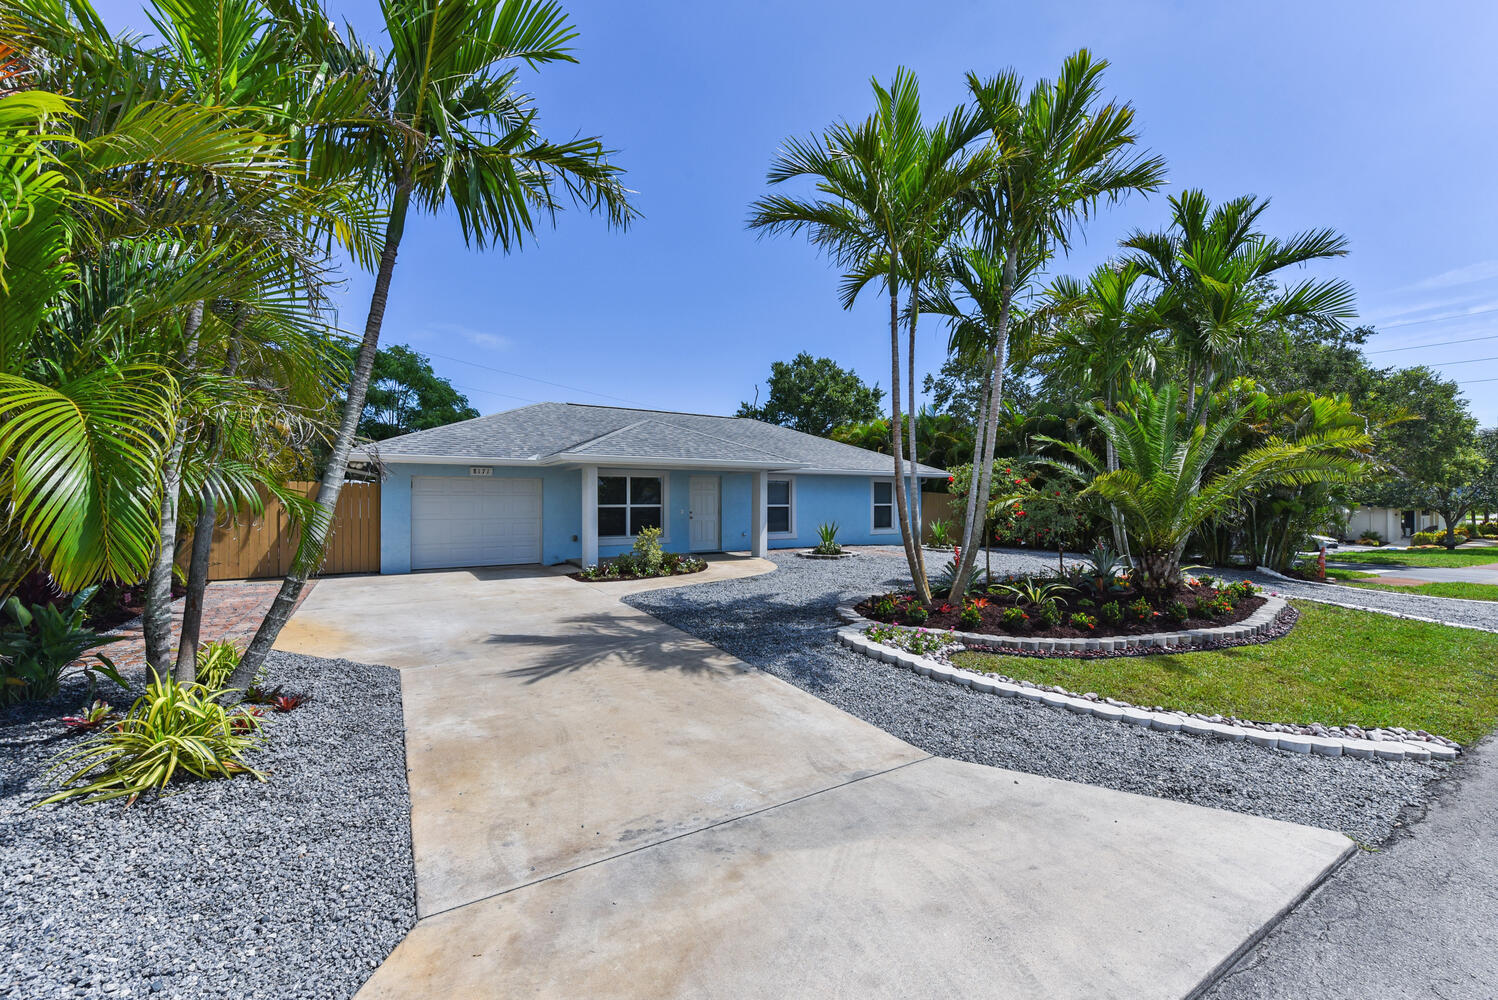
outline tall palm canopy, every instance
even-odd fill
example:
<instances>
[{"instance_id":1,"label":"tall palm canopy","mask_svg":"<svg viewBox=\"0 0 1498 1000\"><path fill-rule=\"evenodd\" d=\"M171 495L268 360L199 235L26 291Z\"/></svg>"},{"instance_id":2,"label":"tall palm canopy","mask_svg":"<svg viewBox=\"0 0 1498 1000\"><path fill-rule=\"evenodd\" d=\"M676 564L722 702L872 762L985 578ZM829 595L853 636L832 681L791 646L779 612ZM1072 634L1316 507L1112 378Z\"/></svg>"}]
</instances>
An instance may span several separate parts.
<instances>
[{"instance_id":1,"label":"tall palm canopy","mask_svg":"<svg viewBox=\"0 0 1498 1000\"><path fill-rule=\"evenodd\" d=\"M270 650L324 548L369 383L397 256L409 211L453 211L466 244L480 248L518 249L540 220L551 221L568 200L603 214L611 225L625 226L636 216L609 152L596 137L553 142L541 136L535 100L519 87L521 69L574 60L567 47L577 34L559 4L542 0L382 0L381 12L390 50L382 54L361 44L350 29L340 35L314 0L267 0L267 7L299 37L306 63L350 73L368 85L368 102L361 118L321 130L308 149L316 173L352 174L378 194L388 214L368 314L316 503L321 513L305 529L307 558L299 555L231 680L231 686L246 686Z\"/></svg>"},{"instance_id":2,"label":"tall palm canopy","mask_svg":"<svg viewBox=\"0 0 1498 1000\"><path fill-rule=\"evenodd\" d=\"M845 309L871 281L881 280L888 295L891 369L891 438L897 510L907 558L920 600L930 600L917 524L912 529L914 497L919 488L914 451L902 442L900 319L902 289L909 292L909 333L913 352L919 289L950 220L951 207L962 194L982 183L993 166L991 149L967 150L983 133L967 108L958 108L929 128L923 123L917 78L901 68L888 87L871 80L876 110L860 122L837 122L815 137L787 140L771 165L767 178L773 186L804 177L814 181L815 197L774 194L757 199L751 207L750 228L773 234L804 234L844 270L840 296Z\"/></svg>"}]
</instances>

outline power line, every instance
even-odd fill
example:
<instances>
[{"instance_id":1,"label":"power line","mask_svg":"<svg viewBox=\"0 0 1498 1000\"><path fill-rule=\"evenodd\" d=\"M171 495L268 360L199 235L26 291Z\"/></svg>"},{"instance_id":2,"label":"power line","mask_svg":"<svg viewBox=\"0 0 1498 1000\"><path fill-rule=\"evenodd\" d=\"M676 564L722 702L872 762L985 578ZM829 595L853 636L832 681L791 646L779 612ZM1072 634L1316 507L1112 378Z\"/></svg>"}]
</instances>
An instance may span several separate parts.
<instances>
[{"instance_id":1,"label":"power line","mask_svg":"<svg viewBox=\"0 0 1498 1000\"><path fill-rule=\"evenodd\" d=\"M1377 324L1370 324L1379 330L1383 330L1441 322L1498 312L1498 306L1462 313L1457 313L1424 319L1410 320L1394 323L1381 325Z\"/></svg>"},{"instance_id":2,"label":"power line","mask_svg":"<svg viewBox=\"0 0 1498 1000\"><path fill-rule=\"evenodd\" d=\"M1479 337L1411 346L1398 348L1383 349L1376 351L1368 351L1367 354L1379 354L1415 350L1498 339L1498 333Z\"/></svg>"},{"instance_id":3,"label":"power line","mask_svg":"<svg viewBox=\"0 0 1498 1000\"><path fill-rule=\"evenodd\" d=\"M1490 378L1455 382L1458 385L1467 385L1484 383L1498 381L1498 377Z\"/></svg>"},{"instance_id":4,"label":"power line","mask_svg":"<svg viewBox=\"0 0 1498 1000\"><path fill-rule=\"evenodd\" d=\"M1472 364L1491 361L1498 360L1497 356L1474 359L1469 359L1461 361L1443 362L1434 363L1433 367L1446 367L1463 364Z\"/></svg>"},{"instance_id":5,"label":"power line","mask_svg":"<svg viewBox=\"0 0 1498 1000\"><path fill-rule=\"evenodd\" d=\"M529 403L538 403L543 401L512 394L499 392L492 390L483 388L466 386L455 383L449 383L455 388L468 392L478 392L485 393L496 396L520 400Z\"/></svg>"},{"instance_id":6,"label":"power line","mask_svg":"<svg viewBox=\"0 0 1498 1000\"><path fill-rule=\"evenodd\" d=\"M639 405L637 401L575 386L555 382L527 375L482 364L465 359L444 355L436 352L425 351L431 356L467 365L497 373L529 380L567 390L580 392L631 404Z\"/></svg>"}]
</instances>

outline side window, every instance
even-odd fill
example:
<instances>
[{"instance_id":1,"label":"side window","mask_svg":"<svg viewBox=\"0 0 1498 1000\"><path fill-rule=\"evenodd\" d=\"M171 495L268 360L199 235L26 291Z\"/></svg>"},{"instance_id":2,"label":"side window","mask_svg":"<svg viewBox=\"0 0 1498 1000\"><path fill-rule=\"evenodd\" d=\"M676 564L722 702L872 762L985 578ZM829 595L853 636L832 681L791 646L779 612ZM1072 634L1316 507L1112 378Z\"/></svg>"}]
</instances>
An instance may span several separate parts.
<instances>
[{"instance_id":1,"label":"side window","mask_svg":"<svg viewBox=\"0 0 1498 1000\"><path fill-rule=\"evenodd\" d=\"M894 522L894 509L893 486L892 482L886 481L873 481L873 530L883 530L892 529Z\"/></svg>"},{"instance_id":2,"label":"side window","mask_svg":"<svg viewBox=\"0 0 1498 1000\"><path fill-rule=\"evenodd\" d=\"M766 526L769 533L785 534L792 532L792 482L788 480L772 480L767 481L767 497Z\"/></svg>"}]
</instances>

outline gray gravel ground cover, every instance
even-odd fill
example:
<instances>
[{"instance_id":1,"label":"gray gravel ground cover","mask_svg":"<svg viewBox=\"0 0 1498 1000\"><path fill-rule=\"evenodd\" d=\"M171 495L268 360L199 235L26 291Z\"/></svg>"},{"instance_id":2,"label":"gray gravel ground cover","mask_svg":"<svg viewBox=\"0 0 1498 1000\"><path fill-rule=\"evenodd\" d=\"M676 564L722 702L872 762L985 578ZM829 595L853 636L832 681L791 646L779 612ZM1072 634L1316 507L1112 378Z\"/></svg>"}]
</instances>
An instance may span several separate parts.
<instances>
[{"instance_id":1,"label":"gray gravel ground cover","mask_svg":"<svg viewBox=\"0 0 1498 1000\"><path fill-rule=\"evenodd\" d=\"M833 562L802 560L789 551L772 554L779 570L767 575L632 594L625 601L933 754L1343 831L1364 844L1382 842L1399 824L1402 811L1423 801L1425 785L1445 772L1448 765L1318 757L1119 725L1036 704L936 682L856 654L835 642L838 602L910 585L903 557L862 549L857 559ZM1054 563L1025 552L994 552L995 574L1031 572Z\"/></svg>"},{"instance_id":2,"label":"gray gravel ground cover","mask_svg":"<svg viewBox=\"0 0 1498 1000\"><path fill-rule=\"evenodd\" d=\"M0 866L6 883L0 906L0 998L29 999L116 997L325 999L350 997L415 922L415 894L398 670L277 652L269 663L270 683L312 693L313 700L292 712L268 716L269 746L254 761L271 772L268 784L246 779L181 784L181 793L123 808L119 802L28 808L50 791L40 777L53 756L73 740L58 720L82 702L81 686L50 702L11 708L0 715ZM100 692L123 709L129 697L107 685Z\"/></svg>"}]
</instances>

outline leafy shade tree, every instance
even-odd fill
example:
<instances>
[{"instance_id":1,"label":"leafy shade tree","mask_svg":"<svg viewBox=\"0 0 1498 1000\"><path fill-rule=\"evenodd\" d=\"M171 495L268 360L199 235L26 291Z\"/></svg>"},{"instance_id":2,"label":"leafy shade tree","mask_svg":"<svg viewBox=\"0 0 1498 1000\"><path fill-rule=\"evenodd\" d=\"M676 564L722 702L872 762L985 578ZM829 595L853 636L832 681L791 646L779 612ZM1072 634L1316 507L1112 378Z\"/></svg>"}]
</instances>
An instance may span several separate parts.
<instances>
[{"instance_id":1,"label":"leafy shade tree","mask_svg":"<svg viewBox=\"0 0 1498 1000\"><path fill-rule=\"evenodd\" d=\"M405 345L396 345L377 351L366 396L364 413L358 425L357 436L376 441L479 417L479 412L448 380L437 375L427 357Z\"/></svg>"},{"instance_id":2,"label":"leafy shade tree","mask_svg":"<svg viewBox=\"0 0 1498 1000\"><path fill-rule=\"evenodd\" d=\"M967 350L989 357L990 364L972 462L972 474L978 489L970 491L964 525L962 558L955 572L949 601L961 601L974 565L976 544L985 520L977 498L988 497L1016 298L1024 301L1030 282L1055 252L1068 250L1073 229L1103 202L1114 202L1132 192L1152 192L1164 181L1164 160L1135 150L1134 114L1131 105L1101 101L1101 76L1107 65L1084 49L1067 58L1056 81L1040 80L1025 98L1019 77L1011 70L985 80L972 73L967 77L977 119L987 133L996 163L982 187L969 196L974 240L965 257L976 273L974 309L953 331L969 331Z\"/></svg>"},{"instance_id":3,"label":"leafy shade tree","mask_svg":"<svg viewBox=\"0 0 1498 1000\"><path fill-rule=\"evenodd\" d=\"M868 387L853 370L843 368L830 358L815 358L807 352L802 352L789 362L773 361L768 382L769 394L764 404L741 403L736 416L766 421L825 438L835 428L846 424L875 420L879 415L883 392L878 386Z\"/></svg>"},{"instance_id":4,"label":"leafy shade tree","mask_svg":"<svg viewBox=\"0 0 1498 1000\"><path fill-rule=\"evenodd\" d=\"M1477 421L1472 415L1458 385L1422 365L1381 373L1374 389L1362 400L1367 412L1389 424L1378 429L1375 454L1391 471L1360 494L1363 502L1383 506L1435 509L1447 523L1445 543L1451 549L1460 542L1454 534L1455 525L1475 506L1483 503L1481 485L1488 465L1477 436Z\"/></svg>"},{"instance_id":5,"label":"leafy shade tree","mask_svg":"<svg viewBox=\"0 0 1498 1000\"><path fill-rule=\"evenodd\" d=\"M303 41L307 63L349 69L370 83L371 104L362 123L333 130L313 152L312 160L356 168L368 188L379 193L388 212L369 309L338 426L315 501L320 513L304 526L305 544L229 682L231 687L245 688L271 649L324 550L369 385L396 262L409 212L453 212L465 242L478 248L518 249L540 220L553 219L567 197L606 216L611 224L625 227L635 215L610 154L596 137L553 142L540 136L534 99L518 88L519 67L574 61L567 46L577 35L560 6L544 0L382 0L381 13L390 48L384 55L364 46L348 29L343 39L315 4L276 0L272 9Z\"/></svg>"},{"instance_id":6,"label":"leafy shade tree","mask_svg":"<svg viewBox=\"0 0 1498 1000\"><path fill-rule=\"evenodd\" d=\"M926 463L940 467L948 467L960 464L971 449L972 426L952 414L936 412L928 407L921 409L916 418L916 438L920 454ZM846 424L834 429L828 436L837 441L885 454L889 453L891 442L888 420L881 418L863 422ZM907 425L906 439L908 440L908 413L905 417ZM922 484L932 484L931 479Z\"/></svg>"},{"instance_id":7,"label":"leafy shade tree","mask_svg":"<svg viewBox=\"0 0 1498 1000\"><path fill-rule=\"evenodd\" d=\"M989 359L984 353L959 349L950 350L939 371L925 374L921 391L930 397L935 410L949 414L971 427L975 427L984 402L990 368ZM1039 396L1029 383L1018 378L1005 382L1005 402L1021 410L1031 408Z\"/></svg>"},{"instance_id":8,"label":"leafy shade tree","mask_svg":"<svg viewBox=\"0 0 1498 1000\"><path fill-rule=\"evenodd\" d=\"M786 140L767 176L772 185L806 177L815 183L816 196L808 198L777 194L758 199L751 208L750 228L773 234L804 232L843 269L842 303L848 309L870 281L881 280L888 295L891 372L890 421L896 512L918 601L932 603L917 526L913 528L915 464L898 432L905 427L901 404L901 292L914 293L926 272L914 263L930 249L953 201L984 177L991 163L986 153L968 157L966 147L980 135L965 109L958 109L930 129L923 123L916 76L901 68L888 88L872 80L876 111L859 123L839 122L815 137ZM918 297L910 293L909 331L914 336Z\"/></svg>"},{"instance_id":9,"label":"leafy shade tree","mask_svg":"<svg viewBox=\"0 0 1498 1000\"><path fill-rule=\"evenodd\" d=\"M1050 459L1047 463L1086 484L1084 492L1095 495L1122 513L1134 546L1141 588L1160 594L1172 593L1182 582L1181 560L1189 539L1207 520L1243 503L1254 488L1272 483L1301 484L1354 481L1362 476L1367 465L1361 455L1372 440L1362 429L1340 428L1305 436L1295 444L1274 436L1246 452L1228 467L1213 473L1213 461L1224 440L1246 416L1243 408L1232 409L1200 425L1183 413L1181 387L1168 384L1157 391L1139 385L1136 397L1113 412L1094 404L1093 419L1117 451L1119 468L1111 472L1092 448L1052 438L1042 440L1066 453L1069 459Z\"/></svg>"}]
</instances>

